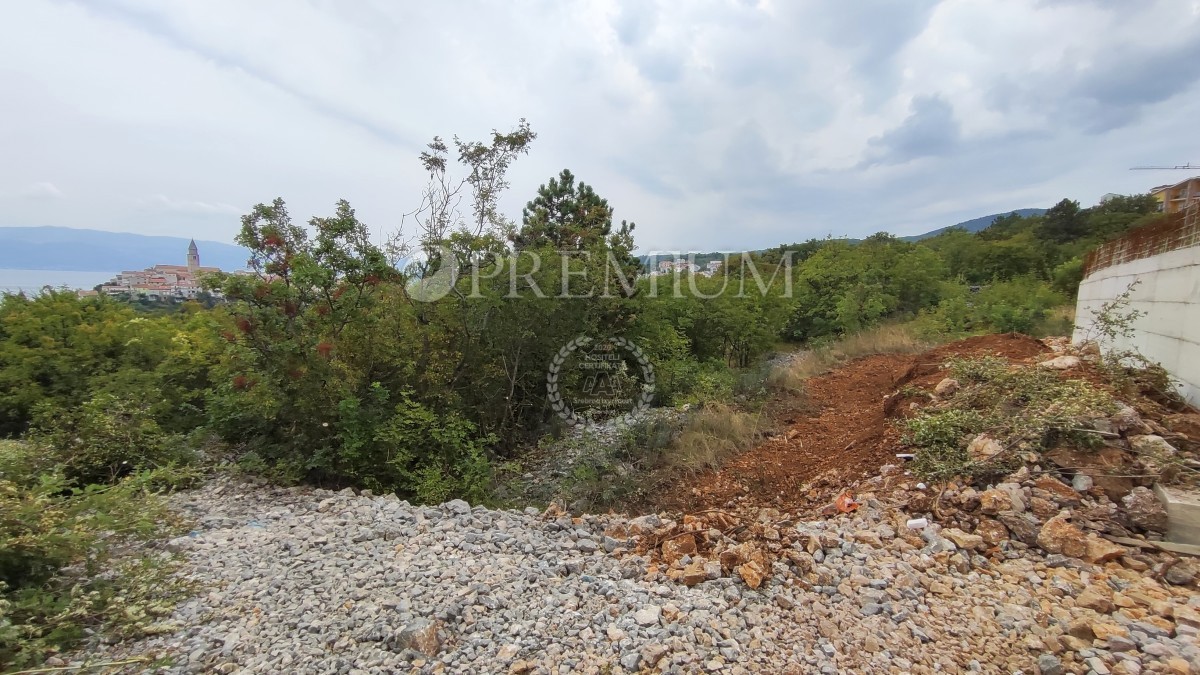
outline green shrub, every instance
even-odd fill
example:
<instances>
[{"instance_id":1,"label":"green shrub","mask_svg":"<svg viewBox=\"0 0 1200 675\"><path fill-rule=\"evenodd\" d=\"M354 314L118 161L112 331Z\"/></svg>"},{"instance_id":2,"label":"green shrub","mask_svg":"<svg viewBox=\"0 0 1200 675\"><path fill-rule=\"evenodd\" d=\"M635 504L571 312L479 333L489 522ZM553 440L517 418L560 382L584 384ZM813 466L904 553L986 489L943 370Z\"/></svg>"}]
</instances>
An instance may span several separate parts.
<instances>
[{"instance_id":1,"label":"green shrub","mask_svg":"<svg viewBox=\"0 0 1200 675\"><path fill-rule=\"evenodd\" d=\"M65 476L77 485L112 482L121 477L138 471L171 465L188 463L194 458L179 435L164 433L152 416L148 406L118 398L109 394L98 394L75 409L61 409L49 404L41 404L35 410L29 441L49 450L62 467Z\"/></svg>"},{"instance_id":2,"label":"green shrub","mask_svg":"<svg viewBox=\"0 0 1200 675\"><path fill-rule=\"evenodd\" d=\"M112 485L78 488L59 470L25 474L19 467L32 467L39 463L29 458L40 449L20 443L4 443L0 445L0 464L6 473L0 478L0 666L39 664L48 654L71 647L89 631L98 630L111 637L126 637L150 631L172 608L182 584L171 577L172 561L154 554L117 556L132 541L153 536L164 536L174 529L161 502L150 491L150 487L165 480L150 471L128 477Z\"/></svg>"},{"instance_id":3,"label":"green shrub","mask_svg":"<svg viewBox=\"0 0 1200 675\"><path fill-rule=\"evenodd\" d=\"M1005 448L1038 451L1050 447L1089 419L1110 415L1116 411L1117 404L1108 393L1083 380L1064 379L1055 372L1037 367L1011 366L1003 359L991 356L974 359L953 359L948 365L953 376L959 379L963 386L944 407L927 409L904 422L904 441L917 449L913 472L930 479L945 480L955 476L979 476L1006 473L1016 456L1010 453L980 462L972 461L966 450L968 444L977 434L986 433Z\"/></svg>"}]
</instances>

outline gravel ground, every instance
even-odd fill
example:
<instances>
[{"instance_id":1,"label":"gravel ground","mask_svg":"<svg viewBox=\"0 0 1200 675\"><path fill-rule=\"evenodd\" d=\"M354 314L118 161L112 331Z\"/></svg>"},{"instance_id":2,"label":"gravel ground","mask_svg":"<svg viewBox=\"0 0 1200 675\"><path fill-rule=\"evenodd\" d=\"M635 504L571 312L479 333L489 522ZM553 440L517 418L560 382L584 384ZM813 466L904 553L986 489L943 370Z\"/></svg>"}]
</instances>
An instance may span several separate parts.
<instances>
[{"instance_id":1,"label":"gravel ground","mask_svg":"<svg viewBox=\"0 0 1200 675\"><path fill-rule=\"evenodd\" d=\"M545 518L535 511L494 511L454 501L435 507L415 507L394 498L218 481L171 499L196 522L196 531L170 543L187 558L185 573L200 584L200 594L181 603L171 620L176 632L88 650L86 661L104 661L140 655L171 658L170 672L271 673L423 673L712 672L732 673L935 672L1184 672L1200 666L1194 627L1167 630L1121 618L1127 625L1070 650L1062 648L1071 621L1115 622L1082 606L1082 597L1107 577L1092 566L1059 556L1049 562L1031 550L1013 550L988 558L959 549L930 526L918 536L903 530L903 516L869 500L859 512L826 521L789 524L812 543L803 554L807 571L776 561L769 578L755 591L736 578L722 577L690 587L670 581L646 560L623 549L631 543L604 535L622 522L615 517ZM1175 614L1194 614L1200 603L1167 590L1155 590ZM1156 582L1134 575L1131 580L1112 575L1106 584L1125 590Z\"/></svg>"}]
</instances>

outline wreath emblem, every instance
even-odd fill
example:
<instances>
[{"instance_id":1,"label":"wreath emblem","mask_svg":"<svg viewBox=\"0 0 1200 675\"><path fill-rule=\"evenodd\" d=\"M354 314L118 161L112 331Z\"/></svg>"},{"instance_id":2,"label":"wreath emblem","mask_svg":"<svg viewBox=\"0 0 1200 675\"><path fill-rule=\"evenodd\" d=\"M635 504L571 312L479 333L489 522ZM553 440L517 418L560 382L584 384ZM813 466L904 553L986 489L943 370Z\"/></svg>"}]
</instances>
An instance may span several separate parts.
<instances>
[{"instance_id":1,"label":"wreath emblem","mask_svg":"<svg viewBox=\"0 0 1200 675\"><path fill-rule=\"evenodd\" d=\"M586 336L579 336L563 346L552 359L547 370L547 395L552 410L557 414L570 426L585 426L595 422L577 413L563 397L560 386L560 378L562 369L569 357L579 349L592 345L596 341ZM638 415L649 409L655 393L655 376L653 366L639 347L632 341L623 337L611 337L604 340L615 348L626 351L636 360L641 371L642 381L641 392L631 410L616 419L617 426L625 426L633 423Z\"/></svg>"}]
</instances>

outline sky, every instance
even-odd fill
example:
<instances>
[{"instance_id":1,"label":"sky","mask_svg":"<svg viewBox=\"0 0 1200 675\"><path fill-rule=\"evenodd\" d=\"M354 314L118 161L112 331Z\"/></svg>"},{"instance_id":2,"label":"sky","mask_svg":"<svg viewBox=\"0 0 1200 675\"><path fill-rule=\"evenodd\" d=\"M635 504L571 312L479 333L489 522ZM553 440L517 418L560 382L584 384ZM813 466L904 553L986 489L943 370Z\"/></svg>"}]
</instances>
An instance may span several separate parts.
<instances>
[{"instance_id":1,"label":"sky","mask_svg":"<svg viewBox=\"0 0 1200 675\"><path fill-rule=\"evenodd\" d=\"M566 167L608 199L617 218L636 221L639 250L746 250L829 235L914 234L982 215L1027 207L1047 207L1066 196L1088 207L1106 193L1133 194L1192 175L1181 171L1129 171L1130 166L1200 163L1200 0L858 0L854 2L779 0L536 0L412 2L396 0L27 0L0 4L0 226L55 225L231 241L250 206L282 196L296 220L331 214L337 199L346 198L375 233L396 233L428 178L416 158L433 136L483 139L526 118L539 137L513 167L501 210L514 221L540 185Z\"/></svg>"}]
</instances>

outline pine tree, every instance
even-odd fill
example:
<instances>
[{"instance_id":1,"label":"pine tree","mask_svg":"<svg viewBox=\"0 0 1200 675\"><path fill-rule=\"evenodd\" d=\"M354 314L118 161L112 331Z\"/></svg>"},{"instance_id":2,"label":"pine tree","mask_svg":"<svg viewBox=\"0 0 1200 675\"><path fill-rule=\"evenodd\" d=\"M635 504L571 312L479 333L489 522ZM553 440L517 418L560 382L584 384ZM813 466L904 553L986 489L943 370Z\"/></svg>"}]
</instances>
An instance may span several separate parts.
<instances>
[{"instance_id":1,"label":"pine tree","mask_svg":"<svg viewBox=\"0 0 1200 675\"><path fill-rule=\"evenodd\" d=\"M601 198L590 186L582 182L576 183L576 177L565 168L558 177L539 187L537 197L528 203L523 211L523 226L510 237L519 250L549 245L559 250L581 250L605 240L611 232L613 210L605 199Z\"/></svg>"}]
</instances>

